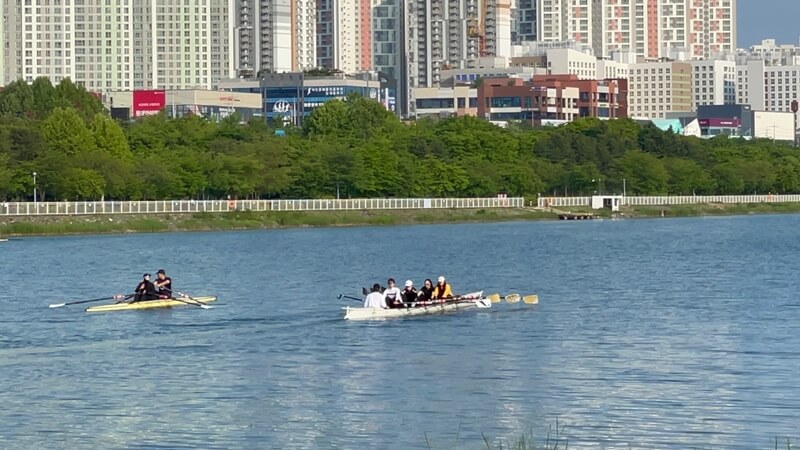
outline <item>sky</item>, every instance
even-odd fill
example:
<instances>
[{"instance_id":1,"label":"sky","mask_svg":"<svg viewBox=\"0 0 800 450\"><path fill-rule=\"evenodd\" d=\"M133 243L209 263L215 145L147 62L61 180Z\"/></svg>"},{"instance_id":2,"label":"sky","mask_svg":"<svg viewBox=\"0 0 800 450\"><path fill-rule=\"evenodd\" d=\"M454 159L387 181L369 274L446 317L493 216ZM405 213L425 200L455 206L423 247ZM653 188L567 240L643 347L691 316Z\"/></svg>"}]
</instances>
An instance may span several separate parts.
<instances>
[{"instance_id":1,"label":"sky","mask_svg":"<svg viewBox=\"0 0 800 450\"><path fill-rule=\"evenodd\" d=\"M746 48L754 44L760 43L762 39L775 38L778 44L789 44L800 45L800 0L737 0L737 39L739 48Z\"/></svg>"}]
</instances>

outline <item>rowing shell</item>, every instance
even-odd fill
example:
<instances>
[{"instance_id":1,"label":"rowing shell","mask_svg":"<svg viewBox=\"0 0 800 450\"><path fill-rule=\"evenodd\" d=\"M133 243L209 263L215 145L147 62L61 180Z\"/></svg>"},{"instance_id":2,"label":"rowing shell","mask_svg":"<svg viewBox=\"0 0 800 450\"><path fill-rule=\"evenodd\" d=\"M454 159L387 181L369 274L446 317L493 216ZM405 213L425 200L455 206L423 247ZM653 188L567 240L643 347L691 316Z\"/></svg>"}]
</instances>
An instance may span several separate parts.
<instances>
[{"instance_id":1,"label":"rowing shell","mask_svg":"<svg viewBox=\"0 0 800 450\"><path fill-rule=\"evenodd\" d=\"M216 301L218 297L212 296L182 298L183 301L168 299L146 300L127 303L119 303L102 305L86 308L86 312L108 312L132 310L138 310L158 308L167 308L177 306L188 306L192 304L199 305Z\"/></svg>"},{"instance_id":2,"label":"rowing shell","mask_svg":"<svg viewBox=\"0 0 800 450\"><path fill-rule=\"evenodd\" d=\"M482 297L483 291L462 295L458 300L453 300L442 303L436 303L429 305L404 308L393 308L389 309L379 308L347 307L343 308L345 311L344 320L362 320L394 318L423 315L438 314L452 311L468 309L480 307L491 307L491 302Z\"/></svg>"}]
</instances>

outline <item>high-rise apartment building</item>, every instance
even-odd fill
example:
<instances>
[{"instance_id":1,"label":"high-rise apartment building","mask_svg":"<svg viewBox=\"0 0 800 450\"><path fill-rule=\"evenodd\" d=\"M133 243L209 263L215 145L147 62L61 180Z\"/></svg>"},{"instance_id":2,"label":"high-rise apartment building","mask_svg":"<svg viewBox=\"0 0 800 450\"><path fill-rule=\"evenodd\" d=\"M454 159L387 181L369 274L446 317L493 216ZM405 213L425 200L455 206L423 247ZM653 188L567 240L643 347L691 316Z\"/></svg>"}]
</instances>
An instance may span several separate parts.
<instances>
[{"instance_id":1,"label":"high-rise apartment building","mask_svg":"<svg viewBox=\"0 0 800 450\"><path fill-rule=\"evenodd\" d=\"M411 68L416 62L416 45L414 30L411 26L416 24L415 17L410 13L412 0L372 0L372 23L372 70L379 72L387 79L389 88L394 90L396 98L394 109L401 117L409 117L411 105L411 86L416 82L415 73Z\"/></svg>"},{"instance_id":2,"label":"high-rise apartment building","mask_svg":"<svg viewBox=\"0 0 800 450\"><path fill-rule=\"evenodd\" d=\"M119 0L113 4L99 0L21 0L17 2L3 2L3 82L9 82L21 78L29 81L42 76L57 82L67 77L90 90L99 91L145 88L211 88L221 79L233 76L232 46L233 34L233 0L199 0L190 5L178 0Z\"/></svg>"},{"instance_id":3,"label":"high-rise apartment building","mask_svg":"<svg viewBox=\"0 0 800 450\"><path fill-rule=\"evenodd\" d=\"M725 52L733 52L736 48L736 0L687 0L688 24L687 22L688 46L691 51L692 58L701 58L708 59Z\"/></svg>"},{"instance_id":4,"label":"high-rise apartment building","mask_svg":"<svg viewBox=\"0 0 800 450\"><path fill-rule=\"evenodd\" d=\"M516 6L513 10L513 19L514 25L512 29L512 42L516 44L523 42L537 41L537 0L516 0Z\"/></svg>"},{"instance_id":5,"label":"high-rise apartment building","mask_svg":"<svg viewBox=\"0 0 800 450\"><path fill-rule=\"evenodd\" d=\"M640 56L653 58L670 56L676 51L688 52L688 56L694 59L709 59L723 53L734 51L736 41L735 0L537 0L537 33L540 41L558 41L571 40L591 46L597 56L606 56L615 51L632 52Z\"/></svg>"},{"instance_id":6,"label":"high-rise apartment building","mask_svg":"<svg viewBox=\"0 0 800 450\"><path fill-rule=\"evenodd\" d=\"M308 69L316 67L317 49L316 22L317 0L235 0L238 8L236 15L236 70L240 76L252 76L261 71L280 72L287 72Z\"/></svg>"},{"instance_id":7,"label":"high-rise apartment building","mask_svg":"<svg viewBox=\"0 0 800 450\"><path fill-rule=\"evenodd\" d=\"M511 57L512 16L512 0L408 0L409 8L409 17L408 28L411 47L409 58L413 61L411 70L412 86L435 86L439 84L441 69L462 68L481 57L492 56Z\"/></svg>"},{"instance_id":8,"label":"high-rise apartment building","mask_svg":"<svg viewBox=\"0 0 800 450\"><path fill-rule=\"evenodd\" d=\"M346 73L353 73L372 69L372 45L371 0L317 0L317 21L316 25L317 43L317 66L340 70Z\"/></svg>"}]
</instances>

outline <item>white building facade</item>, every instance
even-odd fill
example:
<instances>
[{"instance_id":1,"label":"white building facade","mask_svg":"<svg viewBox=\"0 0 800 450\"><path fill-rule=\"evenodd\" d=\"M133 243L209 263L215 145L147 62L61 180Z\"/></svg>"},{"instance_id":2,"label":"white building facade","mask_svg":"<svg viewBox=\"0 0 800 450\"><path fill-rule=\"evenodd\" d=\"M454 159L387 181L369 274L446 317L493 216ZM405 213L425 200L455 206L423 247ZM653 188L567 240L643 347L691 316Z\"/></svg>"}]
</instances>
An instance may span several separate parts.
<instances>
[{"instance_id":1,"label":"white building facade","mask_svg":"<svg viewBox=\"0 0 800 450\"><path fill-rule=\"evenodd\" d=\"M179 0L121 0L113 4L98 0L40 0L35 4L31 1L17 4L6 2L3 7L5 22L2 72L5 83L21 78L29 82L38 77L47 77L56 83L66 77L94 92L127 89L154 89L211 88L221 79L230 77L234 72L233 52L234 32L232 11L234 7L233 0L200 0L189 7Z\"/></svg>"},{"instance_id":2,"label":"white building facade","mask_svg":"<svg viewBox=\"0 0 800 450\"><path fill-rule=\"evenodd\" d=\"M694 60L690 62L692 69L692 90L693 104L695 109L701 105L712 105L735 104L737 100L736 92L737 76L735 62L722 60Z\"/></svg>"}]
</instances>

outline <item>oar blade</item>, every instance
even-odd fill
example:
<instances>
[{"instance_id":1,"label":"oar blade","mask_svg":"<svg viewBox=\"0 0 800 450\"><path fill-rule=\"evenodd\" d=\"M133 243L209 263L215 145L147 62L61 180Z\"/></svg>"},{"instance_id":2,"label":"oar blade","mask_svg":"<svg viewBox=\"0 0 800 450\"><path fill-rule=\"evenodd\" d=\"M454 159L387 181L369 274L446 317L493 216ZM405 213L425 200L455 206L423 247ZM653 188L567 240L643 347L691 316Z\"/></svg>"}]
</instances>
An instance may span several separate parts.
<instances>
[{"instance_id":1,"label":"oar blade","mask_svg":"<svg viewBox=\"0 0 800 450\"><path fill-rule=\"evenodd\" d=\"M479 299L475 302L477 307L482 309L483 308L491 308L492 306L492 302L487 298L483 298Z\"/></svg>"},{"instance_id":2,"label":"oar blade","mask_svg":"<svg viewBox=\"0 0 800 450\"><path fill-rule=\"evenodd\" d=\"M522 297L522 301L526 304L538 304L539 300L538 295L530 295Z\"/></svg>"},{"instance_id":3,"label":"oar blade","mask_svg":"<svg viewBox=\"0 0 800 450\"><path fill-rule=\"evenodd\" d=\"M520 295L516 293L515 293L505 296L506 303L518 303L520 300Z\"/></svg>"},{"instance_id":4,"label":"oar blade","mask_svg":"<svg viewBox=\"0 0 800 450\"><path fill-rule=\"evenodd\" d=\"M49 308L60 308L66 306L66 303L61 303L59 304L51 304L50 303Z\"/></svg>"},{"instance_id":5,"label":"oar blade","mask_svg":"<svg viewBox=\"0 0 800 450\"><path fill-rule=\"evenodd\" d=\"M486 297L489 301L493 303L497 303L501 301L501 298L499 294L495 293Z\"/></svg>"}]
</instances>

